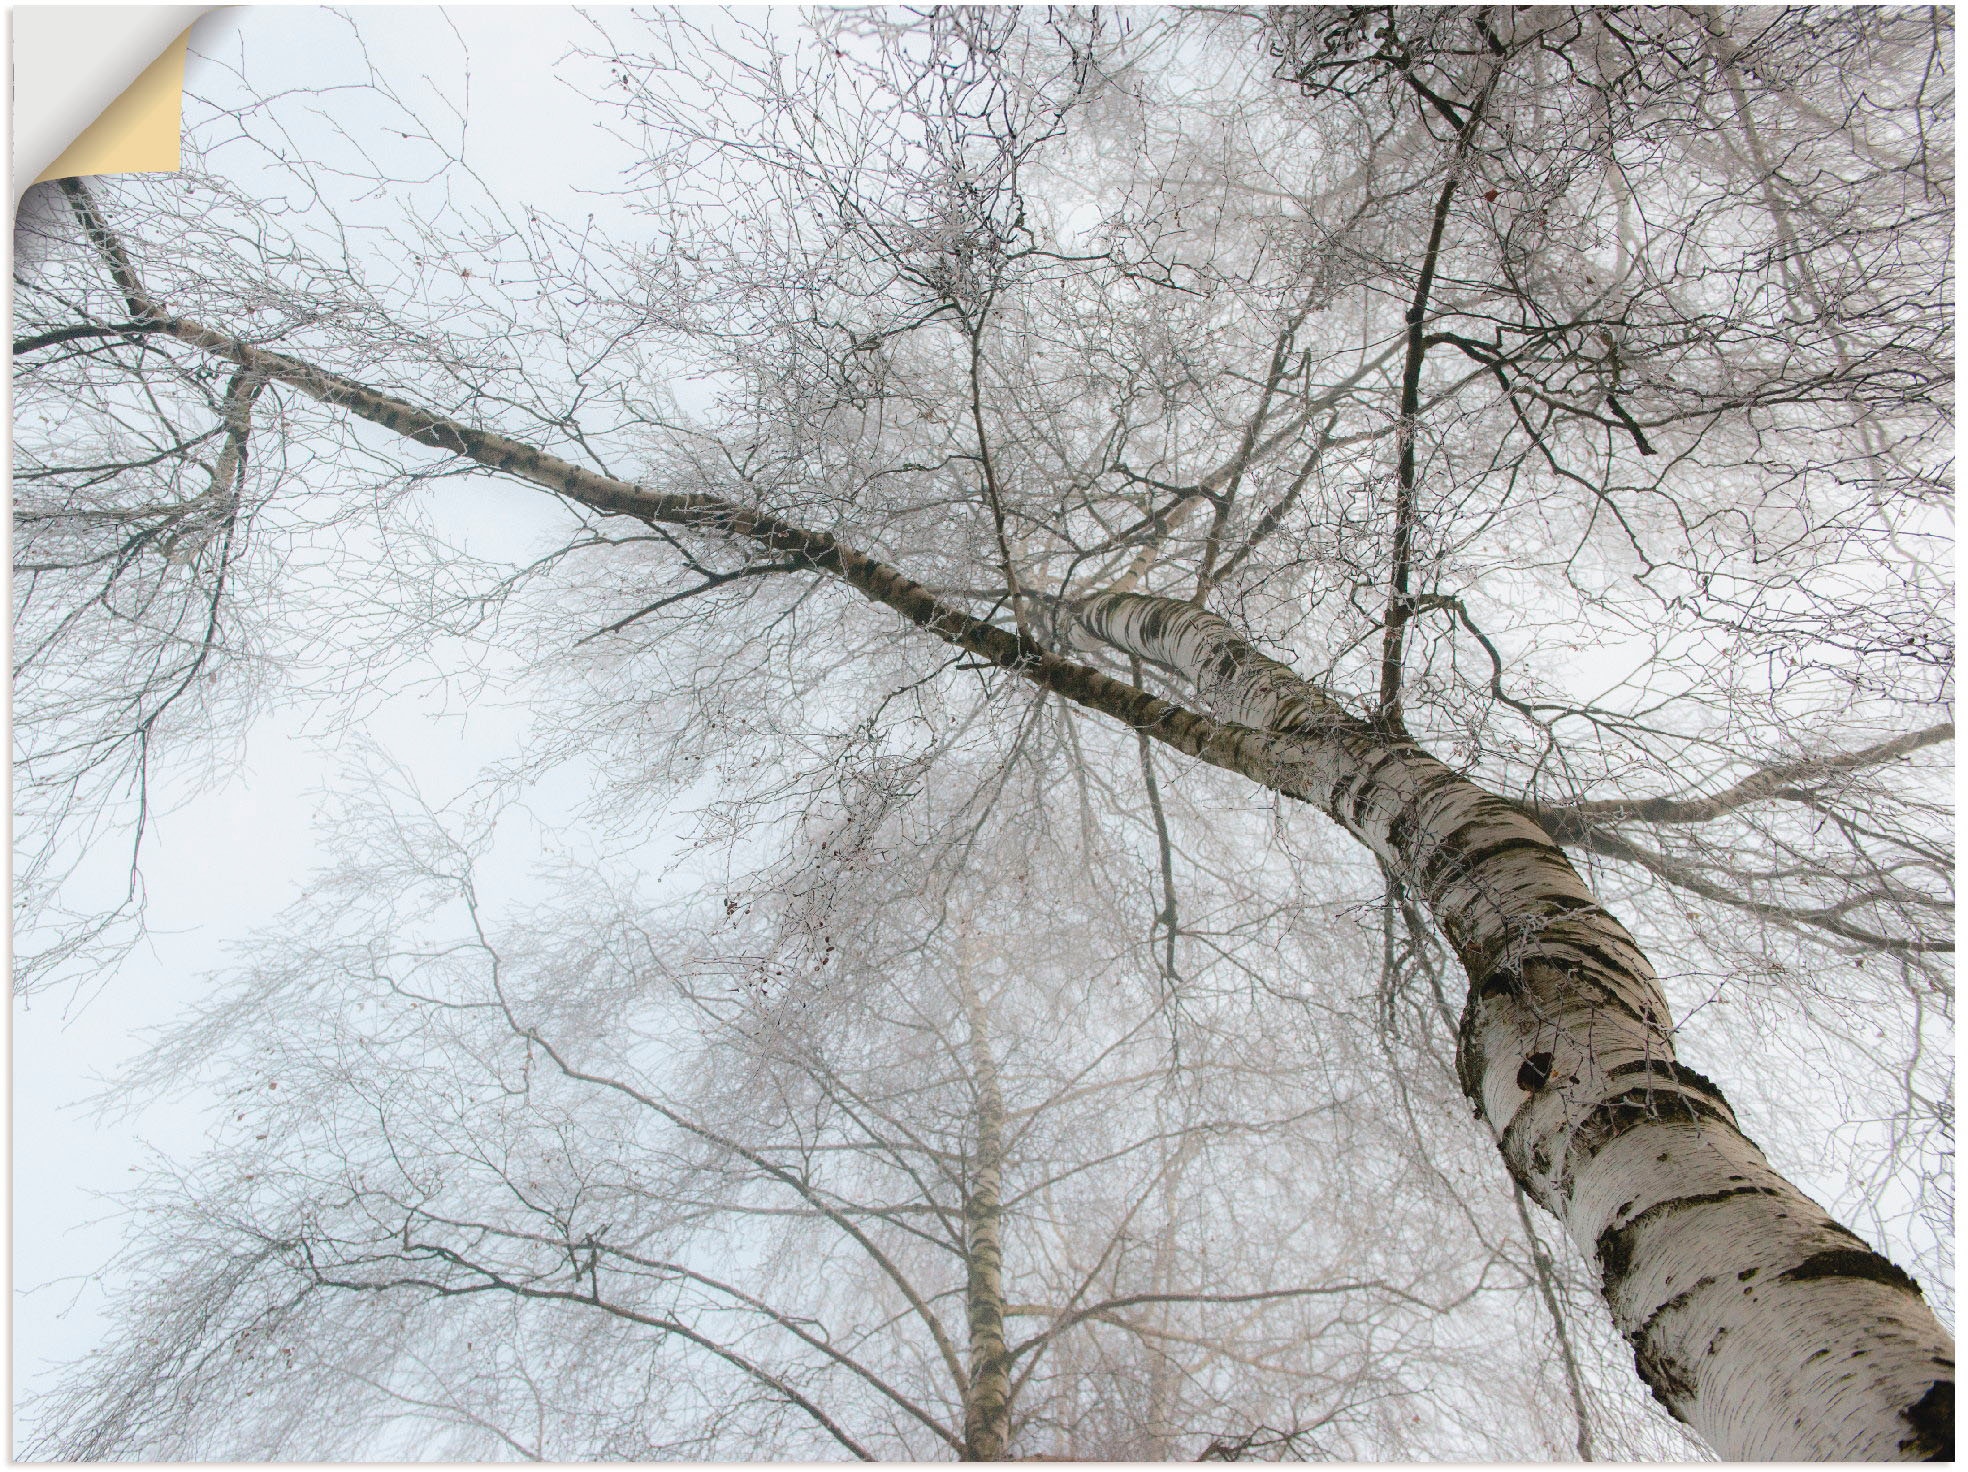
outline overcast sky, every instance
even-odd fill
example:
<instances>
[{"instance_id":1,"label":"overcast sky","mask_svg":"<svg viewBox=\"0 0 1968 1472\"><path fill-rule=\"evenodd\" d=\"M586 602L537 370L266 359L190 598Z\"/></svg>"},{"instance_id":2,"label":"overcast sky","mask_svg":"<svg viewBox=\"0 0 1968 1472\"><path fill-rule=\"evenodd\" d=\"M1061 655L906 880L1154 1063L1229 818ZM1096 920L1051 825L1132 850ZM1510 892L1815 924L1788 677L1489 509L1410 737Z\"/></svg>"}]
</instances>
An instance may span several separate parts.
<instances>
[{"instance_id":1,"label":"overcast sky","mask_svg":"<svg viewBox=\"0 0 1968 1472\"><path fill-rule=\"evenodd\" d=\"M208 782L166 764L159 775L163 804L145 845L152 932L147 944L84 994L49 993L16 1010L14 1089L15 1368L17 1397L47 1384L50 1366L86 1352L102 1334L100 1269L121 1239L113 1195L152 1147L183 1158L203 1140L206 1100L195 1097L148 1109L141 1117L97 1121L83 1105L156 1028L206 990L235 947L297 899L320 858L313 826L327 792L370 739L402 764L434 800L452 796L492 762L515 753L524 730L522 714L440 683L392 696L352 732L333 720L334 711L289 701L259 719L229 766ZM373 73L441 132L448 117L439 98L470 99L468 126L451 117L447 139L498 193L560 214L611 211L611 202L575 191L604 185L621 158L577 93L556 77L557 62L595 30L569 8L358 8L351 18L308 6L219 9L196 26L187 65L186 131L190 140L225 138L239 131L225 113L240 97L240 66L261 96L295 91L247 126L262 142L301 159L344 157L353 140L388 159L387 111L363 85ZM549 502L490 481L445 481L437 511L444 530L486 555L515 554L548 531ZM251 176L253 150L235 142L219 146L214 165ZM508 881L523 873L524 835L500 845ZM528 804L539 825L553 824L551 793ZM441 660L403 673L400 685L443 672Z\"/></svg>"}]
</instances>

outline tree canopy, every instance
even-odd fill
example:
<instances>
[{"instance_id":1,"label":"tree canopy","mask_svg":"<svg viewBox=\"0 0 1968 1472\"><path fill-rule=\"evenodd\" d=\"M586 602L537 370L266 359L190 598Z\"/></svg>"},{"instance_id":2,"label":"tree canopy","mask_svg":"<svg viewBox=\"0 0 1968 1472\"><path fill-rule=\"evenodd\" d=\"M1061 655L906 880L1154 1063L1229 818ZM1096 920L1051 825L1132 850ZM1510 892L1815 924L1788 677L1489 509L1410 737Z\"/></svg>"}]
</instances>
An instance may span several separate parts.
<instances>
[{"instance_id":1,"label":"tree canopy","mask_svg":"<svg viewBox=\"0 0 1968 1472\"><path fill-rule=\"evenodd\" d=\"M451 708L496 698L532 712L525 750L446 804L374 775L329 804L335 863L130 1076L128 1090L208 1089L214 1146L135 1193L125 1336L42 1400L35 1456L110 1457L1637 1457L1755 1457L1951 1456L1950 845L1951 36L1945 11L1428 8L1033 10L568 16L562 115L532 121L563 179L478 141L484 90L412 96L392 12L331 21L367 49L346 94L286 87L250 25L192 117L185 174L37 185L16 225L15 683L20 986L101 985L142 927L141 847L160 770L246 738L269 702L364 713L414 661L444 666ZM579 864L488 896L478 869L542 801L592 837Z\"/></svg>"}]
</instances>

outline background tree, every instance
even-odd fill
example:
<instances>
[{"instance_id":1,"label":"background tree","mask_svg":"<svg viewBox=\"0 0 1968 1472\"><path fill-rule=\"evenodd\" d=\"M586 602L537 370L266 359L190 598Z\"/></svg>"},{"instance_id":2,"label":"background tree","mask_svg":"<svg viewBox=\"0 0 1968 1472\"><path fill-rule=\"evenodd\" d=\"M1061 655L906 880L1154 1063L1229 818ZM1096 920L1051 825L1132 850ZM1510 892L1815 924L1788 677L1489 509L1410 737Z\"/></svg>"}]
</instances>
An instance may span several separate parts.
<instances>
[{"instance_id":1,"label":"background tree","mask_svg":"<svg viewBox=\"0 0 1968 1472\"><path fill-rule=\"evenodd\" d=\"M473 464L556 493L571 524L545 556L450 575L478 586L407 606L456 618L537 598L535 682L555 711L548 752L589 758L620 815L636 792L715 777L734 836L816 790L818 734L863 721L885 741L920 719L919 691L968 681L1027 724L1096 822L1116 822L1115 773L1139 780L1153 838L1152 934L1168 996L1241 958L1186 915L1176 791L1222 791L1142 738L1321 806L1376 855L1349 879L1384 918L1390 996L1456 953L1472 986L1459 1026L1460 1073L1519 1181L1599 1263L1618 1323L1660 1401L1732 1455L1935 1455L1951 1428L1951 1348L1907 1280L1763 1163L1715 1081L1673 1060L1688 1049L1741 1093L1756 1027L1726 1020L1738 999L1836 1079L1874 1093L1899 1191L1846 1185L1897 1242L1944 1173L1921 1161L1949 1118L1935 1049L1948 870L1929 749L1949 737L1939 510L1945 489L1946 31L1935 15L1355 10L1250 16L843 15L808 28L666 25L598 52L635 150L622 244L479 199L352 198L322 267L269 237L266 211L216 195L191 235L169 190L120 190L115 219L83 189L32 224L23 343L53 355L22 401L63 405L47 436L34 690L61 691L102 618L141 657L95 716L47 696L50 752L146 754L162 651L185 646L100 579L181 545L145 479L242 430L278 384L281 442L378 473L377 536L399 545L407 486ZM1789 1090L1752 1100L1760 1137L1811 1137L1837 1109ZM232 575L200 563L167 585L220 617ZM203 410L151 392L157 374L226 379ZM1249 872L1224 885L1232 935L1264 924ZM1877 1373L1835 1384L1811 1364L1852 1349ZM1846 1017L1890 1017L1892 1068ZM377 558L351 586L387 591L399 566ZM404 290L365 231L415 263ZM80 423L110 448L78 465Z\"/></svg>"},{"instance_id":2,"label":"background tree","mask_svg":"<svg viewBox=\"0 0 1968 1472\"><path fill-rule=\"evenodd\" d=\"M397 1454L580 1461L598 1457L997 1458L1031 1452L1097 1459L1403 1454L1474 1445L1499 1456L1570 1441L1568 1400L1532 1391L1544 1345L1513 1330L1535 1276L1508 1220L1411 1155L1412 1124L1361 1106L1381 1094L1391 1060L1354 1054L1346 1003L1192 992L1173 1057L1162 990L1131 913L1053 875L1045 854L977 854L874 913L810 882L839 867L912 869L937 836L923 809L971 807L946 761L942 803L909 800L916 772L890 766L854 810L807 817L789 850L732 904L701 894L658 915L586 874L509 926L476 875L494 834L471 810L434 814L399 787L380 787L338 827L342 861L248 968L143 1064L132 1086L175 1089L202 1075L229 1104L214 1154L189 1172L164 1171L143 1191L144 1259L172 1265L135 1294L143 1338L87 1367L39 1416L47 1439L29 1453L168 1459ZM1595 1413L1602 1444L1657 1447L1632 1395ZM1367 955L1373 931L1331 916L1312 937ZM1376 1239L1372 1219L1390 1211L1427 1230L1430 1247ZM1475 1408L1522 1381L1519 1417L1484 1427ZM1443 1068L1423 1072L1423 1108L1441 1109L1454 1085ZM1473 1176L1486 1142L1463 1130L1458 1175Z\"/></svg>"}]
</instances>

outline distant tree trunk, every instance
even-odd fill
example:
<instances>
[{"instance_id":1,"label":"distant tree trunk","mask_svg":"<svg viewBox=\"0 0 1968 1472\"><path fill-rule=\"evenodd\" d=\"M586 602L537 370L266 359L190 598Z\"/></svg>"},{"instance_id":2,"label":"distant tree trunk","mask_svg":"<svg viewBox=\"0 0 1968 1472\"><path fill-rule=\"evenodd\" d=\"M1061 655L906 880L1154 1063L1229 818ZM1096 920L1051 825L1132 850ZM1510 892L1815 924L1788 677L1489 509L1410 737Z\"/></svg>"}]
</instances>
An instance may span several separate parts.
<instances>
[{"instance_id":1,"label":"distant tree trunk","mask_svg":"<svg viewBox=\"0 0 1968 1472\"><path fill-rule=\"evenodd\" d=\"M1004 1461L1009 1436L1010 1362L1006 1346L1002 1227L1002 1178L1004 1106L990 1045L986 1013L966 970L959 978L967 1018L976 1098L976 1141L968 1172L965 1204L966 1292L970 1341L969 1379L964 1402L964 1461Z\"/></svg>"},{"instance_id":2,"label":"distant tree trunk","mask_svg":"<svg viewBox=\"0 0 1968 1472\"><path fill-rule=\"evenodd\" d=\"M1172 1460L1177 1433L1172 1418L1177 1371L1162 1339L1142 1340L1148 1360L1145 1426L1148 1459L1158 1461ZM1166 1215L1156 1242L1151 1283L1153 1292L1163 1294L1175 1291L1176 1218L1169 1206L1189 1150L1187 1141L1182 1154L1164 1175L1160 1188ZM1159 1304L1152 1314L1160 1327L1166 1329L1168 1306Z\"/></svg>"},{"instance_id":3,"label":"distant tree trunk","mask_svg":"<svg viewBox=\"0 0 1968 1472\"><path fill-rule=\"evenodd\" d=\"M1675 1059L1668 1006L1648 961L1624 927L1598 904L1556 841L1522 810L1445 767L1404 734L1354 719L1317 689L1242 641L1222 619L1181 602L1113 593L1083 603L1080 620L1106 643L1190 678L1217 716L1266 735L1238 745L1241 766L1267 785L1313 802L1379 855L1424 900L1464 966L1470 985L1458 1037L1459 1077L1517 1179L1602 1266L1604 1297L1660 1403L1732 1460L1951 1460L1953 1345L1911 1279L1782 1178L1742 1133L1718 1086Z\"/></svg>"}]
</instances>

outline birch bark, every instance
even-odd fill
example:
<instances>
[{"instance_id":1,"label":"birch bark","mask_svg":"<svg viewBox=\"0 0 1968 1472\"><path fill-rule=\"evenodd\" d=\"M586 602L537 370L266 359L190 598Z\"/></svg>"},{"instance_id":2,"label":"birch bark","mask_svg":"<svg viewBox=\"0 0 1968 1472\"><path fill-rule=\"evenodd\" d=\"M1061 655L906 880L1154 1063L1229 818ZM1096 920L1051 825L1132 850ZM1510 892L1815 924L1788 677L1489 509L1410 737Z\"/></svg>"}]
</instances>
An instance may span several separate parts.
<instances>
[{"instance_id":1,"label":"birch bark","mask_svg":"<svg viewBox=\"0 0 1968 1472\"><path fill-rule=\"evenodd\" d=\"M976 1138L965 1200L966 1293L970 1339L969 1379L964 1397L964 1461L1003 1461L1009 1436L1010 1364L1005 1335L1005 1298L1003 1281L1002 1178L1005 1110L989 1039L987 1015L966 968L960 970L959 983L967 1019L976 1101Z\"/></svg>"},{"instance_id":2,"label":"birch bark","mask_svg":"<svg viewBox=\"0 0 1968 1472\"><path fill-rule=\"evenodd\" d=\"M1457 1044L1461 1084L1494 1134L1510 1172L1601 1265L1606 1302L1660 1403L1733 1460L1951 1460L1953 1345L1911 1279L1782 1178L1743 1133L1719 1087L1676 1059L1669 1008L1649 963L1625 928L1596 901L1555 840L1519 808L1451 771L1405 736L1377 731L1238 637L1222 618L1170 600L1116 593L1084 602L1080 622L1103 642L1187 675L1217 717L1267 734L1247 748L1258 781L1316 804L1377 853L1427 903L1470 978Z\"/></svg>"}]
</instances>

